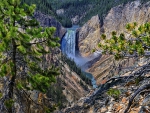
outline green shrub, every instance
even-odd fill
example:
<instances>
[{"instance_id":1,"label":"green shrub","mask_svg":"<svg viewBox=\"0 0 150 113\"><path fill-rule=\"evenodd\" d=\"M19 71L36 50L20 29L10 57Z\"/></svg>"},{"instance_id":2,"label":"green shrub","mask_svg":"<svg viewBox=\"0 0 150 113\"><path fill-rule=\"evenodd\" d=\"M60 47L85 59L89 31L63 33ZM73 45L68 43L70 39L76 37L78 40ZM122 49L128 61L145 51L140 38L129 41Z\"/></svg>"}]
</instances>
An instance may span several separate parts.
<instances>
[{"instance_id":1,"label":"green shrub","mask_svg":"<svg viewBox=\"0 0 150 113\"><path fill-rule=\"evenodd\" d=\"M107 92L108 95L115 98L115 99L119 98L120 94L121 96L121 91L118 89L114 88L110 88Z\"/></svg>"}]
</instances>

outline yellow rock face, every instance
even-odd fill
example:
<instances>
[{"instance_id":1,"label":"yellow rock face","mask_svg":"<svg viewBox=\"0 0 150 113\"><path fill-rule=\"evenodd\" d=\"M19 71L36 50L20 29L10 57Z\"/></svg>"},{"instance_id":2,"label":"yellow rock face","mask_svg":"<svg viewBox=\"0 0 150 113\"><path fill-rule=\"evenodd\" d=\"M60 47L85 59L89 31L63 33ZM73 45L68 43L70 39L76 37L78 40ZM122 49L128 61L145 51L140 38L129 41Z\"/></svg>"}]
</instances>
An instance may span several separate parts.
<instances>
[{"instance_id":1,"label":"yellow rock face","mask_svg":"<svg viewBox=\"0 0 150 113\"><path fill-rule=\"evenodd\" d=\"M90 19L92 20L90 20L83 26L79 32L79 43L78 47L79 45L79 50L82 56L89 56L91 54L91 50L95 47L96 47L96 46L100 40L99 41L100 31L100 21L98 15L95 16Z\"/></svg>"},{"instance_id":2,"label":"yellow rock face","mask_svg":"<svg viewBox=\"0 0 150 113\"><path fill-rule=\"evenodd\" d=\"M88 56L92 54L92 50L93 48L97 48L97 44L100 42L103 43L100 39L101 34L104 33L106 34L107 38L110 38L111 36L111 32L113 31L117 31L118 34L123 33L128 37L127 32L125 27L127 23L130 23L137 22L138 25L140 25L150 21L150 2L145 3L147 4L142 4L138 1L134 1L125 5L120 5L111 9L104 19L102 24L100 21L98 15L97 15L93 17L83 26L79 32L79 50L81 55L84 56ZM101 84L106 81L107 78L109 78L112 72L110 71L113 71L114 75L118 75L119 72L115 71L113 64L117 64L120 62L116 62L112 56L102 56L100 60L93 64L91 68L87 70L89 72L94 76L96 80L98 85ZM131 59L130 61L123 61L125 62L120 64L131 65L132 65L134 60Z\"/></svg>"},{"instance_id":3,"label":"yellow rock face","mask_svg":"<svg viewBox=\"0 0 150 113\"><path fill-rule=\"evenodd\" d=\"M124 34L126 31L125 27L127 23L130 23L137 22L138 25L144 24L146 22L150 22L150 2L149 2L145 4L141 5L140 1L134 1L136 2L129 3L124 6L122 5L120 5L111 9L106 17L105 16L104 22L104 26L103 26L105 33L108 36L106 37L110 37L111 36L111 32L113 31L117 31L118 35L119 34L123 32Z\"/></svg>"},{"instance_id":4,"label":"yellow rock face","mask_svg":"<svg viewBox=\"0 0 150 113\"><path fill-rule=\"evenodd\" d=\"M123 33L121 32L126 33L126 31L125 27L127 23L130 23L137 22L138 25L144 24L146 22L150 22L150 2L145 3L147 4L142 4L138 1L134 1L136 2L129 3L125 5L120 5L111 9L106 16L103 21L103 23L100 23L100 19L99 19L98 15L94 16L80 29L79 34L79 52L80 52L82 56L88 56L93 53L91 52L93 48L97 48L97 45L100 41L100 37L102 33L105 33L108 38L112 37L111 36L111 32L113 31L117 31L118 34Z\"/></svg>"}]
</instances>

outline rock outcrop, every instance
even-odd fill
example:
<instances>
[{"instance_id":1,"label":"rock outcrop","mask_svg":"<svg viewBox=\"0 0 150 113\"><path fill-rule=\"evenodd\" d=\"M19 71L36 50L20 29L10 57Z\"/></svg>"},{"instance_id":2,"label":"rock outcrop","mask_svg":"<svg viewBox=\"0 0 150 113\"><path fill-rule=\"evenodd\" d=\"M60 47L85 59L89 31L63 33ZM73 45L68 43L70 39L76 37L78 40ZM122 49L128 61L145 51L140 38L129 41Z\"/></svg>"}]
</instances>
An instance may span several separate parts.
<instances>
[{"instance_id":1,"label":"rock outcrop","mask_svg":"<svg viewBox=\"0 0 150 113\"><path fill-rule=\"evenodd\" d=\"M109 38L110 36L112 31L117 31L118 34L123 33L125 33L126 29L125 28L126 24L129 23L137 22L138 25L144 24L146 22L150 22L150 2L144 3L146 4L141 4L139 0L132 2L125 5L120 5L111 9L106 17L105 16L103 28L105 32L105 33Z\"/></svg>"},{"instance_id":2,"label":"rock outcrop","mask_svg":"<svg viewBox=\"0 0 150 113\"><path fill-rule=\"evenodd\" d=\"M90 20L85 24L84 25L80 30L79 33L79 41L78 39L79 43L78 45L79 47L79 51L81 55L85 57L90 55L91 54L91 50L97 45L100 40L99 41L100 33L100 23L99 16L97 15L93 17L92 16L91 20Z\"/></svg>"},{"instance_id":3,"label":"rock outcrop","mask_svg":"<svg viewBox=\"0 0 150 113\"><path fill-rule=\"evenodd\" d=\"M56 9L56 14L59 15L63 15L65 11L63 10L65 9L58 9L57 11Z\"/></svg>"},{"instance_id":4,"label":"rock outcrop","mask_svg":"<svg viewBox=\"0 0 150 113\"><path fill-rule=\"evenodd\" d=\"M43 13L39 12L35 12L34 15L35 18L39 21L41 26L49 27L53 27L51 26L56 27L56 31L55 36L57 36L61 38L65 35L66 31L66 29L62 26L60 22L58 22L55 18L51 16L45 15Z\"/></svg>"},{"instance_id":5,"label":"rock outcrop","mask_svg":"<svg viewBox=\"0 0 150 113\"><path fill-rule=\"evenodd\" d=\"M88 72L92 73L92 74L94 77L96 81L97 85L105 84L106 81L110 78L114 76L118 76L124 73L128 72L128 70L129 68L126 69L126 67L130 67L134 66L133 67L137 65L137 59L129 58L131 59L125 59L121 61L116 61L113 56L106 55L102 55L102 57L87 70Z\"/></svg>"},{"instance_id":6,"label":"rock outcrop","mask_svg":"<svg viewBox=\"0 0 150 113\"><path fill-rule=\"evenodd\" d=\"M80 19L79 15L77 15L73 18L71 18L72 24L79 24L77 23L81 20Z\"/></svg>"}]
</instances>

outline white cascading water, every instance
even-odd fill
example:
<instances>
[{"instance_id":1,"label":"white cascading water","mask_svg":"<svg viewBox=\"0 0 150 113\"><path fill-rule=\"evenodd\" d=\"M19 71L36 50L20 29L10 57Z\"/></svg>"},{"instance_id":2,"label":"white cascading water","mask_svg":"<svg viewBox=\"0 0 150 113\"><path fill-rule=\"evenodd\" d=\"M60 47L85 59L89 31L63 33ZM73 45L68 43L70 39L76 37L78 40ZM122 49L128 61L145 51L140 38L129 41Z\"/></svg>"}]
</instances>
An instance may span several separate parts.
<instances>
[{"instance_id":1,"label":"white cascading water","mask_svg":"<svg viewBox=\"0 0 150 113\"><path fill-rule=\"evenodd\" d=\"M74 59L74 60L76 63L76 64L81 66L82 65L88 61L89 59L78 57L75 56L76 50L75 51L76 41L76 31L79 27L80 26L75 26L75 25L71 28L67 28L67 31L64 37L62 38L61 47L62 52L66 54L69 58ZM83 69L84 74L85 73L88 78L90 78L92 82L93 88L96 88L97 87L96 82L93 76L92 75L92 74L85 72L84 71Z\"/></svg>"},{"instance_id":2,"label":"white cascading water","mask_svg":"<svg viewBox=\"0 0 150 113\"><path fill-rule=\"evenodd\" d=\"M75 50L76 36L75 38L76 34L76 30L78 27L79 26L74 26L71 28L67 28L67 32L63 38L62 41L62 47L61 48L63 53L67 54L69 56L75 56Z\"/></svg>"}]
</instances>

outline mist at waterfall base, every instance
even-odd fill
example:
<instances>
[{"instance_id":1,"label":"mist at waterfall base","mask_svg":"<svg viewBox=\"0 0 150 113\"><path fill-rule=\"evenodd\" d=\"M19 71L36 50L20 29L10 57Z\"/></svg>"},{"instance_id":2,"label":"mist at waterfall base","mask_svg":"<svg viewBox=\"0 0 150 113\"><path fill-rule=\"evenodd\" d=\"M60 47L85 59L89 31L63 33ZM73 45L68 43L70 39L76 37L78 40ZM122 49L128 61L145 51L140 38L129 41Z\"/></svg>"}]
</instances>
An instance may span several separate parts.
<instances>
[{"instance_id":1,"label":"mist at waterfall base","mask_svg":"<svg viewBox=\"0 0 150 113\"><path fill-rule=\"evenodd\" d=\"M73 59L77 65L81 66L85 63L91 59L87 58L83 58L79 56L75 55L76 51L75 49L76 43L76 30L80 27L76 25L72 26L74 27L68 28L67 27L67 31L65 35L62 40L61 45L61 49L63 53L67 55L67 57Z\"/></svg>"},{"instance_id":2,"label":"mist at waterfall base","mask_svg":"<svg viewBox=\"0 0 150 113\"><path fill-rule=\"evenodd\" d=\"M94 58L95 58L100 54L95 52L91 57L85 58L84 56L84 58L78 55L76 55L76 49L75 51L76 41L76 30L80 27L76 25L75 25L71 28L67 28L67 31L65 35L62 39L61 44L61 49L63 53L67 55L68 58L73 59L78 66L82 66L87 62L93 59ZM85 73L87 77L91 79L93 87L94 88L96 88L97 87L96 82L94 78L91 73L89 73L85 72L86 67L85 69L84 67L83 73Z\"/></svg>"}]
</instances>

